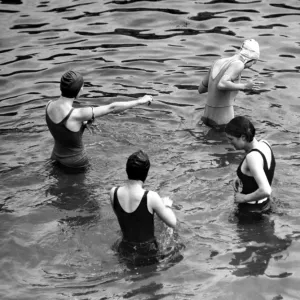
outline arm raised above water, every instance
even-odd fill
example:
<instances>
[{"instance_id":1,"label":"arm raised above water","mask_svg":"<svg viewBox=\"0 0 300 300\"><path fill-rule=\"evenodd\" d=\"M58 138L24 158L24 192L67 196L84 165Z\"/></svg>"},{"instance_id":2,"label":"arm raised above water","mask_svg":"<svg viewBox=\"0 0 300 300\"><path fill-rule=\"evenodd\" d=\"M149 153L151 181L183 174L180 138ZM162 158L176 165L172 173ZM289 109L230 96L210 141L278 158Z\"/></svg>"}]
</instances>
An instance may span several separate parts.
<instances>
[{"instance_id":1,"label":"arm raised above water","mask_svg":"<svg viewBox=\"0 0 300 300\"><path fill-rule=\"evenodd\" d=\"M153 99L153 97L149 95L146 95L136 100L120 102L116 102L106 105L94 107L88 107L75 109L72 114L72 117L78 121L82 122L90 120L94 117L98 117L103 116L110 113L116 113L121 112L139 105L152 103Z\"/></svg>"}]
</instances>

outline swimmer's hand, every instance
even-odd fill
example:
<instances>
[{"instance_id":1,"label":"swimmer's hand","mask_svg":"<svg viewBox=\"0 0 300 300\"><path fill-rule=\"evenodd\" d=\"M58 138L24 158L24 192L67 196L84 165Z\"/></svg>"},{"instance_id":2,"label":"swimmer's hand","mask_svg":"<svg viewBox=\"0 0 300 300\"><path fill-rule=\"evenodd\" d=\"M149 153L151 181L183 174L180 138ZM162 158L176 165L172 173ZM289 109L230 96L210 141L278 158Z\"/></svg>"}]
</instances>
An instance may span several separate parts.
<instances>
[{"instance_id":1,"label":"swimmer's hand","mask_svg":"<svg viewBox=\"0 0 300 300\"><path fill-rule=\"evenodd\" d=\"M254 91L260 90L261 86L264 82L260 81L256 81L255 79L253 80L248 80L244 85L244 89L242 90L256 90Z\"/></svg>"},{"instance_id":2,"label":"swimmer's hand","mask_svg":"<svg viewBox=\"0 0 300 300\"><path fill-rule=\"evenodd\" d=\"M97 124L94 123L94 121L89 121L91 120L83 122L85 126L85 127L89 132L92 135L96 133L97 130L98 132L101 131Z\"/></svg>"},{"instance_id":3,"label":"swimmer's hand","mask_svg":"<svg viewBox=\"0 0 300 300\"><path fill-rule=\"evenodd\" d=\"M236 192L234 195L234 203L243 203L247 202L245 200L245 196L247 195Z\"/></svg>"},{"instance_id":4,"label":"swimmer's hand","mask_svg":"<svg viewBox=\"0 0 300 300\"><path fill-rule=\"evenodd\" d=\"M234 192L241 192L243 188L243 185L240 179L238 177L234 180L233 185Z\"/></svg>"},{"instance_id":5,"label":"swimmer's hand","mask_svg":"<svg viewBox=\"0 0 300 300\"><path fill-rule=\"evenodd\" d=\"M148 104L148 106L152 103L153 99L154 98L150 95L147 95L143 96L143 97L139 99L140 104Z\"/></svg>"},{"instance_id":6,"label":"swimmer's hand","mask_svg":"<svg viewBox=\"0 0 300 300\"><path fill-rule=\"evenodd\" d=\"M173 203L173 199L172 201L169 197L163 197L162 199L164 204L166 207L170 207L171 208Z\"/></svg>"}]
</instances>

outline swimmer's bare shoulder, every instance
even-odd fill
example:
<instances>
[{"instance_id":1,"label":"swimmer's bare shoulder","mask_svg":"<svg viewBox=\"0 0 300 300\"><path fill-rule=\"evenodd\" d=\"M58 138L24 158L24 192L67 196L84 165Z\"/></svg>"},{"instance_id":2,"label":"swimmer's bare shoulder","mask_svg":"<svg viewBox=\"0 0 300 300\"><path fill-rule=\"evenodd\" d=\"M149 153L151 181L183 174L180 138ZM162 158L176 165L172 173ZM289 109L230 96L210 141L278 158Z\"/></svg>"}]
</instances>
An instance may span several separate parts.
<instances>
[{"instance_id":1,"label":"swimmer's bare shoulder","mask_svg":"<svg viewBox=\"0 0 300 300\"><path fill-rule=\"evenodd\" d=\"M117 187L112 187L109 193L110 195L110 200L112 205L113 205L114 199L114 195L116 188Z\"/></svg>"}]
</instances>

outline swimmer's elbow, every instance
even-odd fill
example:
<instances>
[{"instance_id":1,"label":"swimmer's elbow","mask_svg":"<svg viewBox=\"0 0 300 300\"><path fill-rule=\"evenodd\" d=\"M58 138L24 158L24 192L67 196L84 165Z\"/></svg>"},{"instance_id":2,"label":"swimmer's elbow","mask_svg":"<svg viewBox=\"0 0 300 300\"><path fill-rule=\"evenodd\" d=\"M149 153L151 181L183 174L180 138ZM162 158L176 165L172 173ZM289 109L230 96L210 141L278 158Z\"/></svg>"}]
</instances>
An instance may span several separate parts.
<instances>
[{"instance_id":1,"label":"swimmer's elbow","mask_svg":"<svg viewBox=\"0 0 300 300\"><path fill-rule=\"evenodd\" d=\"M108 105L108 113L114 113L118 112L119 108L118 105L114 104L116 103L111 103L113 104Z\"/></svg>"},{"instance_id":2,"label":"swimmer's elbow","mask_svg":"<svg viewBox=\"0 0 300 300\"><path fill-rule=\"evenodd\" d=\"M175 228L176 228L177 222L177 220L175 216L173 216L175 217L170 220L169 221L167 225L170 227Z\"/></svg>"},{"instance_id":3,"label":"swimmer's elbow","mask_svg":"<svg viewBox=\"0 0 300 300\"><path fill-rule=\"evenodd\" d=\"M217 84L217 88L220 90L226 90L227 89L227 85L223 82L225 81L221 81Z\"/></svg>"},{"instance_id":4,"label":"swimmer's elbow","mask_svg":"<svg viewBox=\"0 0 300 300\"><path fill-rule=\"evenodd\" d=\"M206 93L207 92L207 88L201 85L198 87L198 92L199 94Z\"/></svg>"},{"instance_id":5,"label":"swimmer's elbow","mask_svg":"<svg viewBox=\"0 0 300 300\"><path fill-rule=\"evenodd\" d=\"M270 187L266 187L262 190L263 196L264 198L269 197L270 197L272 192L272 188L269 186Z\"/></svg>"}]
</instances>

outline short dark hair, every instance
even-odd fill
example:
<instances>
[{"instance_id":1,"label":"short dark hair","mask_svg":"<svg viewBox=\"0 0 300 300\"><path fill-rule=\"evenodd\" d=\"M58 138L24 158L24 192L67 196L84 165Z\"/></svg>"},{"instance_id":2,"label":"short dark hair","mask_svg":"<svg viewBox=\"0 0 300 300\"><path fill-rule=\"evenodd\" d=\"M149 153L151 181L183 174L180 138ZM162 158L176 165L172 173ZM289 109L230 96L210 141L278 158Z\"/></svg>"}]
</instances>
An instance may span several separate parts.
<instances>
[{"instance_id":1,"label":"short dark hair","mask_svg":"<svg viewBox=\"0 0 300 300\"><path fill-rule=\"evenodd\" d=\"M126 164L126 170L128 177L128 179L135 180L140 180L144 182L146 180L150 166L150 162L148 156L148 155L141 150L140 150L136 152L135 152L129 156L129 157Z\"/></svg>"},{"instance_id":2,"label":"short dark hair","mask_svg":"<svg viewBox=\"0 0 300 300\"><path fill-rule=\"evenodd\" d=\"M245 117L241 116L238 116L234 118L226 125L225 129L225 133L226 133L233 136L238 138L242 136L243 134L245 137L247 142L252 142L255 135L255 130L254 126L251 122L250 120Z\"/></svg>"}]
</instances>

